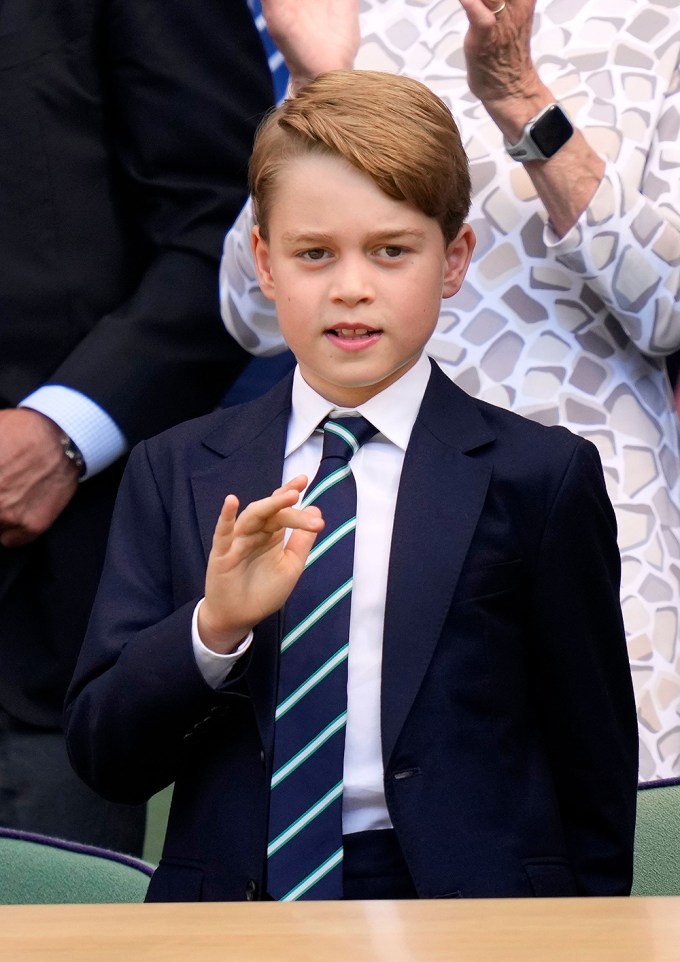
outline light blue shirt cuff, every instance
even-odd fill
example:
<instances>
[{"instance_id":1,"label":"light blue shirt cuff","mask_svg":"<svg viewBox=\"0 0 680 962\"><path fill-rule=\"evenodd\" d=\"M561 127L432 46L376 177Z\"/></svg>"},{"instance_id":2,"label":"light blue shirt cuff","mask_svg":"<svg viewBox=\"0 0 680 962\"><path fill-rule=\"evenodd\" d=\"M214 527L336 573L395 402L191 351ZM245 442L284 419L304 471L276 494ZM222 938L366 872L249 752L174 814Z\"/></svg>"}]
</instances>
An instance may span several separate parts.
<instances>
[{"instance_id":1,"label":"light blue shirt cuff","mask_svg":"<svg viewBox=\"0 0 680 962\"><path fill-rule=\"evenodd\" d=\"M127 451L128 445L124 435L110 416L96 403L78 391L61 385L44 385L22 400L18 406L36 410L54 421L82 452L86 470L81 480L91 477L110 465Z\"/></svg>"}]
</instances>

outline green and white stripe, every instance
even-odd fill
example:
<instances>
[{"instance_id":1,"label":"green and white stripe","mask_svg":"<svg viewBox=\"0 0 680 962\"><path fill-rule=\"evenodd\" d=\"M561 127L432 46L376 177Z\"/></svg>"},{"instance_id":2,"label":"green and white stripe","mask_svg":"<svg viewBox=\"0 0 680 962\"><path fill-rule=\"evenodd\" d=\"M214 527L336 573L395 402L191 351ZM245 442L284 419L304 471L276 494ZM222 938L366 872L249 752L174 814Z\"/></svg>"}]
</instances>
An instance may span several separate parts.
<instances>
[{"instance_id":1,"label":"green and white stripe","mask_svg":"<svg viewBox=\"0 0 680 962\"><path fill-rule=\"evenodd\" d=\"M346 535L355 530L356 526L356 517L353 517L342 524L324 539L316 545L309 555L305 565L305 569L315 562L316 560L337 543Z\"/></svg>"},{"instance_id":2,"label":"green and white stripe","mask_svg":"<svg viewBox=\"0 0 680 962\"><path fill-rule=\"evenodd\" d=\"M312 490L308 492L300 503L300 507L303 508L313 503L321 495L349 476L351 472L349 465L344 465L319 482Z\"/></svg>"},{"instance_id":3,"label":"green and white stripe","mask_svg":"<svg viewBox=\"0 0 680 962\"><path fill-rule=\"evenodd\" d=\"M305 681L277 706L275 717L277 722L309 692L335 669L347 659L348 655L349 645L345 644L341 649L332 656L316 671L311 675Z\"/></svg>"},{"instance_id":4,"label":"green and white stripe","mask_svg":"<svg viewBox=\"0 0 680 962\"><path fill-rule=\"evenodd\" d=\"M347 713L344 711L327 726L294 756L273 774L271 784L272 790L309 758L328 740L345 726Z\"/></svg>"},{"instance_id":5,"label":"green and white stripe","mask_svg":"<svg viewBox=\"0 0 680 962\"><path fill-rule=\"evenodd\" d=\"M334 801L342 796L343 785L341 781L278 836L272 840L268 847L267 854L269 858L308 825Z\"/></svg>"},{"instance_id":6,"label":"green and white stripe","mask_svg":"<svg viewBox=\"0 0 680 962\"><path fill-rule=\"evenodd\" d=\"M327 598L322 602L294 628L285 635L281 643L281 652L283 653L307 631L329 612L338 603L351 592L353 579L350 577L345 583L338 588Z\"/></svg>"},{"instance_id":7,"label":"green and white stripe","mask_svg":"<svg viewBox=\"0 0 680 962\"><path fill-rule=\"evenodd\" d=\"M342 439L351 448L352 452L349 461L356 454L359 449L359 445L355 435L344 426L334 421L328 420L324 426L324 431L329 431Z\"/></svg>"},{"instance_id":8,"label":"green and white stripe","mask_svg":"<svg viewBox=\"0 0 680 962\"><path fill-rule=\"evenodd\" d=\"M311 873L294 888L279 900L281 901L291 901L296 900L334 868L343 862L343 851L340 847L336 852L318 867L315 871Z\"/></svg>"}]
</instances>

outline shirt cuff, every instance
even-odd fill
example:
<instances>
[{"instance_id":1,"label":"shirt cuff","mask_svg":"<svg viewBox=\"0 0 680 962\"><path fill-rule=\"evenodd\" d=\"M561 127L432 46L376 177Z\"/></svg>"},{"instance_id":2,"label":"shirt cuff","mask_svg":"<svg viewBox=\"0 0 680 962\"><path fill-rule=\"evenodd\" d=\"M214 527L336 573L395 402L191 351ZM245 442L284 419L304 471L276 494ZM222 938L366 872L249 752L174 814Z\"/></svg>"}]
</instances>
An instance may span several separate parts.
<instances>
[{"instance_id":1,"label":"shirt cuff","mask_svg":"<svg viewBox=\"0 0 680 962\"><path fill-rule=\"evenodd\" d=\"M253 638L253 630L249 633L235 650L228 654L220 654L209 649L203 644L198 631L198 612L203 601L202 598L194 609L192 620L192 645L195 659L198 667L206 683L215 689L222 685L235 665L250 646Z\"/></svg>"},{"instance_id":2,"label":"shirt cuff","mask_svg":"<svg viewBox=\"0 0 680 962\"><path fill-rule=\"evenodd\" d=\"M75 444L82 453L85 464L85 471L81 481L102 471L125 453L128 447L125 437L111 417L96 403L78 391L61 385L44 385L22 400L18 406L35 410L54 421Z\"/></svg>"}]
</instances>

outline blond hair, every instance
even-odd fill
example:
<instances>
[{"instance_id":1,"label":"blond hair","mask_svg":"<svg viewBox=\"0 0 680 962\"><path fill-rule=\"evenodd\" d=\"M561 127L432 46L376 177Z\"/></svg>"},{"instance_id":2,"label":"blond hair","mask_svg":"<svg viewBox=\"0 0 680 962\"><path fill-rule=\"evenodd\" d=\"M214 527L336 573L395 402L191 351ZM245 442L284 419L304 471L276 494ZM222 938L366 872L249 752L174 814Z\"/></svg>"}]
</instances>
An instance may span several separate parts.
<instances>
[{"instance_id":1,"label":"blond hair","mask_svg":"<svg viewBox=\"0 0 680 962\"><path fill-rule=\"evenodd\" d=\"M279 174L290 160L309 153L331 154L342 158L370 177L383 192L394 199L407 202L438 222L447 244L457 235L468 213L470 201L470 180L467 160L458 129L446 104L420 82L401 76L379 72L354 70L322 74L268 115L258 130L249 168L249 180L256 218L262 234L266 239L272 200Z\"/></svg>"}]
</instances>

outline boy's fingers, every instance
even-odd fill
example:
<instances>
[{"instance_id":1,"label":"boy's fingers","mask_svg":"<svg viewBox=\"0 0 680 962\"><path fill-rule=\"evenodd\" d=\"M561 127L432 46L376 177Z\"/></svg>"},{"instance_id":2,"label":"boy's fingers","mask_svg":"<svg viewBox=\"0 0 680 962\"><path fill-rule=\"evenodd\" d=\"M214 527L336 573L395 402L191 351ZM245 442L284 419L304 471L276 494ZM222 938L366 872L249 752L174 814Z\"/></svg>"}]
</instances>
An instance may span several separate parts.
<instances>
[{"instance_id":1,"label":"boy's fingers","mask_svg":"<svg viewBox=\"0 0 680 962\"><path fill-rule=\"evenodd\" d=\"M303 475L299 475L277 489L269 497L252 502L238 515L239 503L237 496L231 494L226 497L220 512L213 537L213 550L220 555L226 554L232 546L235 537L277 533L286 528L301 529L312 533L312 537L324 527L319 509L313 506L303 509L296 508L300 493L307 487L307 478Z\"/></svg>"},{"instance_id":2,"label":"boy's fingers","mask_svg":"<svg viewBox=\"0 0 680 962\"><path fill-rule=\"evenodd\" d=\"M301 568L304 568L309 553L316 539L317 531L298 529L293 531L286 545L286 551L294 555L299 561Z\"/></svg>"},{"instance_id":3,"label":"boy's fingers","mask_svg":"<svg viewBox=\"0 0 680 962\"><path fill-rule=\"evenodd\" d=\"M234 526L238 510L239 504L238 498L234 495L229 494L225 499L218 518L213 536L212 544L214 549L220 552L227 550L233 539Z\"/></svg>"},{"instance_id":4,"label":"boy's fingers","mask_svg":"<svg viewBox=\"0 0 680 962\"><path fill-rule=\"evenodd\" d=\"M268 497L251 503L246 507L239 517L239 530L245 533L251 533L264 527L266 523L283 510L292 508L298 499L298 491L293 489L279 489Z\"/></svg>"},{"instance_id":5,"label":"boy's fingers","mask_svg":"<svg viewBox=\"0 0 680 962\"><path fill-rule=\"evenodd\" d=\"M290 488L292 487L299 491L303 490L307 487L308 479L306 475L300 474L289 480L286 484L281 487L286 488Z\"/></svg>"},{"instance_id":6,"label":"boy's fingers","mask_svg":"<svg viewBox=\"0 0 680 962\"><path fill-rule=\"evenodd\" d=\"M272 495L277 495L283 492L295 490L299 495L307 486L308 480L306 475L299 475L286 482L272 492Z\"/></svg>"},{"instance_id":7,"label":"boy's fingers","mask_svg":"<svg viewBox=\"0 0 680 962\"><path fill-rule=\"evenodd\" d=\"M299 486L284 486L267 498L250 503L238 518L237 533L247 535L265 531L271 533L287 527L297 528L303 527L319 531L320 512L316 509L299 509L295 507L299 496Z\"/></svg>"},{"instance_id":8,"label":"boy's fingers","mask_svg":"<svg viewBox=\"0 0 680 962\"><path fill-rule=\"evenodd\" d=\"M293 508L280 511L276 520L282 527L317 533L324 527L324 522L320 510L313 505L303 509Z\"/></svg>"}]
</instances>

